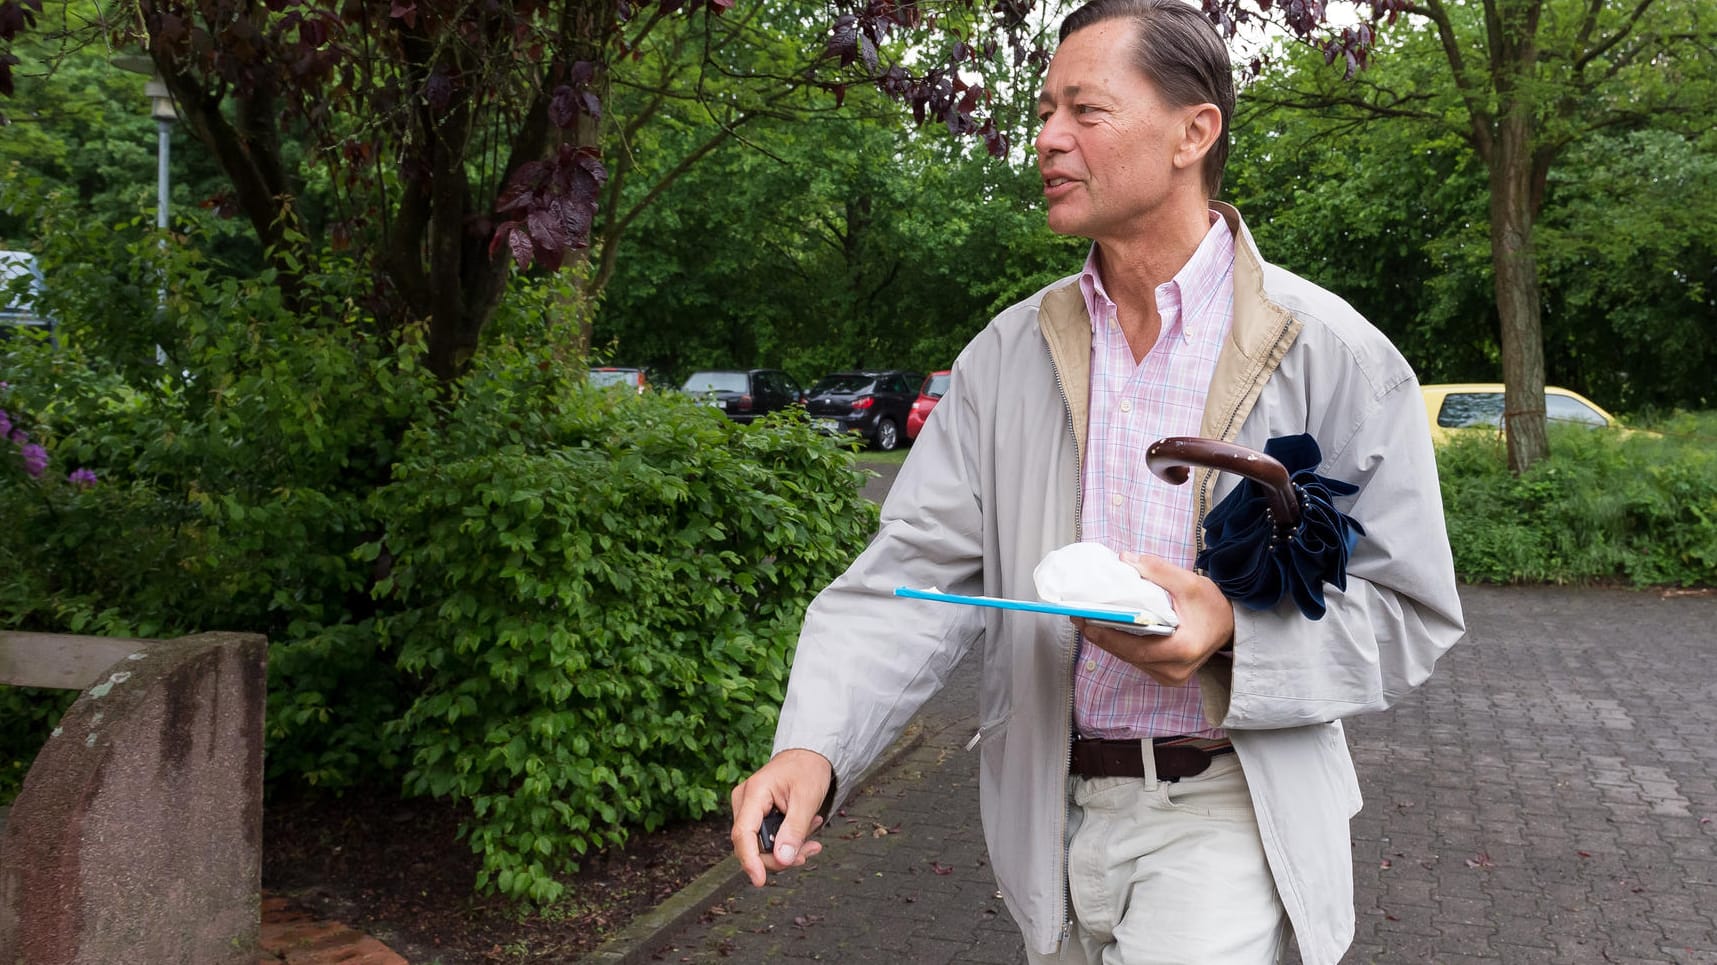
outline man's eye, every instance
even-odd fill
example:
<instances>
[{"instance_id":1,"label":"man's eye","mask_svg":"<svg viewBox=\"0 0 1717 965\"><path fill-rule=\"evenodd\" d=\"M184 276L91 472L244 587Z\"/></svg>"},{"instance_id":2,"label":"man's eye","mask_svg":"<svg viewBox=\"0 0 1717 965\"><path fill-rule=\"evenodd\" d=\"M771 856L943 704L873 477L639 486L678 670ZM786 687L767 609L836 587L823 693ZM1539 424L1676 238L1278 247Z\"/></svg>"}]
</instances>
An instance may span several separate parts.
<instances>
[{"instance_id":1,"label":"man's eye","mask_svg":"<svg viewBox=\"0 0 1717 965\"><path fill-rule=\"evenodd\" d=\"M1088 114L1098 112L1099 108L1091 105L1076 105L1073 111L1077 114Z\"/></svg>"}]
</instances>

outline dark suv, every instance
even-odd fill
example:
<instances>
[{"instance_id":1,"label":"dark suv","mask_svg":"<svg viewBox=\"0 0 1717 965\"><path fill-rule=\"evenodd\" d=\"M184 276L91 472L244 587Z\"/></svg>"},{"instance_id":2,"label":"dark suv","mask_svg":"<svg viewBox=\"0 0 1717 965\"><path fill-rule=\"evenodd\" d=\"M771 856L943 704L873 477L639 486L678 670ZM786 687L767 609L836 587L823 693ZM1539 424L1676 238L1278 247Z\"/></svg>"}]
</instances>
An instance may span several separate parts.
<instances>
[{"instance_id":1,"label":"dark suv","mask_svg":"<svg viewBox=\"0 0 1717 965\"><path fill-rule=\"evenodd\" d=\"M806 407L814 425L833 433L850 432L862 435L876 448L883 451L893 450L905 441L904 428L922 376L894 369L881 371L859 371L830 374L819 380L808 393Z\"/></svg>"},{"instance_id":2,"label":"dark suv","mask_svg":"<svg viewBox=\"0 0 1717 965\"><path fill-rule=\"evenodd\" d=\"M701 399L708 404L722 409L730 419L746 424L762 416L800 403L805 396L798 384L785 372L772 369L752 369L748 370L709 370L696 372L682 384L682 391Z\"/></svg>"}]
</instances>

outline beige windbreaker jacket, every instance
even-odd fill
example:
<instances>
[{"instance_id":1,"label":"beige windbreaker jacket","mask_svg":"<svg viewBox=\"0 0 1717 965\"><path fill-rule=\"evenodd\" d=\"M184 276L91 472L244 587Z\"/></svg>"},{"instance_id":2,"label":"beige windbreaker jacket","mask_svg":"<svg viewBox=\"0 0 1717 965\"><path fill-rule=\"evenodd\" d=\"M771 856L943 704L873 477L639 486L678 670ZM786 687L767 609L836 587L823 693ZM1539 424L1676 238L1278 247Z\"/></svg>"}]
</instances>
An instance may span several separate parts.
<instances>
[{"instance_id":1,"label":"beige windbreaker jacket","mask_svg":"<svg viewBox=\"0 0 1717 965\"><path fill-rule=\"evenodd\" d=\"M893 598L898 585L1035 600L1032 571L1046 552L1079 539L1081 457L1086 435L1090 326L1076 280L1069 277L1004 312L970 343L956 361L950 390L934 410L884 503L878 536L807 611L774 748L810 748L832 761L836 778L835 806L975 643L981 647L980 800L989 852L1005 900L1033 949L1050 954L1065 936L1064 832L1076 638L1066 618ZM1436 659L1462 635L1463 627L1423 404L1412 370L1389 342L1341 299L1261 259L1237 211L1216 204L1236 236L1234 320L1209 392L1201 433L1261 449L1269 437L1310 432L1325 454L1320 473L1361 486L1345 507L1367 530L1351 557L1346 591L1329 588L1327 616L1310 622L1286 603L1264 613L1237 608L1233 660L1215 660L1200 674L1207 717L1228 729L1247 775L1271 868L1307 964L1336 963L1351 941L1354 927L1349 821L1362 802L1339 719L1387 707L1427 678ZM1202 471L1194 476L1200 518L1237 480Z\"/></svg>"}]
</instances>

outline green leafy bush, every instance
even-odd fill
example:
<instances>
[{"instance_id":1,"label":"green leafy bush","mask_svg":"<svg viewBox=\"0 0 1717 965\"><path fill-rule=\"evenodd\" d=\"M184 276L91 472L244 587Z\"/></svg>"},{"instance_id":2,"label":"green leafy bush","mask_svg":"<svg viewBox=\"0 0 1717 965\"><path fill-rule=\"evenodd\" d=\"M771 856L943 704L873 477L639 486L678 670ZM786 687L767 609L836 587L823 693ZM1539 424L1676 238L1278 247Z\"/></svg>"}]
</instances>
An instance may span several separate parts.
<instances>
[{"instance_id":1,"label":"green leafy bush","mask_svg":"<svg viewBox=\"0 0 1717 965\"><path fill-rule=\"evenodd\" d=\"M1635 585L1717 585L1717 415L1686 415L1663 424L1660 433L1620 433L1552 426L1552 456L1518 478L1508 471L1500 442L1482 432L1456 440L1438 452L1446 516L1458 573L1465 579L1478 581L1575 583L1613 580Z\"/></svg>"},{"instance_id":2,"label":"green leafy bush","mask_svg":"<svg viewBox=\"0 0 1717 965\"><path fill-rule=\"evenodd\" d=\"M396 610L382 626L404 669L422 676L421 694L394 728L410 745L409 789L471 802L470 841L484 859L478 883L545 902L560 893L553 874L573 866L577 855L624 840L626 829L702 816L724 805L724 791L766 757L799 623L810 596L848 564L875 527L875 510L858 495L859 479L846 454L793 417L738 429L711 410L675 396L632 396L571 386L517 386L480 379L440 431L414 433L389 485L373 499L387 533L366 552L392 555L392 572L378 590ZM530 417L496 418L500 400L530 397Z\"/></svg>"},{"instance_id":3,"label":"green leafy bush","mask_svg":"<svg viewBox=\"0 0 1717 965\"><path fill-rule=\"evenodd\" d=\"M48 296L60 322L60 346L8 344L5 365L13 396L29 411L55 462L91 467L100 483L72 493L62 486L46 498L18 485L0 486L0 511L10 523L0 542L0 626L163 638L204 629L249 630L271 637L268 774L276 782L346 785L365 775L386 774L390 744L382 729L404 703L399 674L363 631L373 611L370 568L353 550L379 532L367 499L389 476L394 447L408 426L433 418L438 386L419 364L422 351L411 331L380 338L361 309L355 269L332 256L306 275L298 306L289 309L271 272L243 279L222 275L189 247L165 247L73 223L50 232L43 262L51 268ZM155 292L136 283L150 277L171 279L166 302L157 309ZM131 335L140 314L151 337L139 342Z\"/></svg>"}]
</instances>

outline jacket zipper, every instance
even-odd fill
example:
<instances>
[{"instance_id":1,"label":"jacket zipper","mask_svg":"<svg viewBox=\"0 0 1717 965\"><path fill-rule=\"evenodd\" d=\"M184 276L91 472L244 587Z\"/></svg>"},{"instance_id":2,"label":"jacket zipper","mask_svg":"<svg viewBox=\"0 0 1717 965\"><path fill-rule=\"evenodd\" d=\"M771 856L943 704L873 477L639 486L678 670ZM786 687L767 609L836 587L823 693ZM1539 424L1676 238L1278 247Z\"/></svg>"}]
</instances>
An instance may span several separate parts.
<instances>
[{"instance_id":1,"label":"jacket zipper","mask_svg":"<svg viewBox=\"0 0 1717 965\"><path fill-rule=\"evenodd\" d=\"M1062 787L1063 806L1058 828L1059 853L1063 898L1063 917L1060 941L1063 945L1069 940L1071 925L1071 899L1068 872L1066 777L1071 771L1071 749L1072 715L1074 709L1079 642L1078 633L1069 626L1066 663L1069 672L1063 716L1064 736L1062 743L1065 750ZM1073 411L1061 373L1052 351L1051 362L1058 391L1063 400L1069 431L1073 438L1075 460L1074 477L1075 508L1074 519L1074 542L1080 541L1082 526L1083 491L1081 471L1082 460L1078 434L1073 422Z\"/></svg>"}]
</instances>

